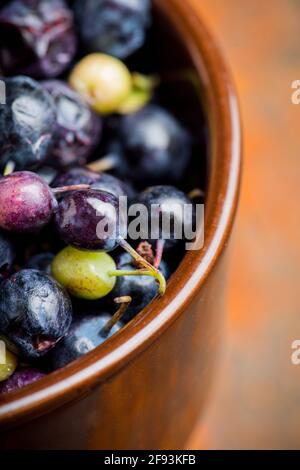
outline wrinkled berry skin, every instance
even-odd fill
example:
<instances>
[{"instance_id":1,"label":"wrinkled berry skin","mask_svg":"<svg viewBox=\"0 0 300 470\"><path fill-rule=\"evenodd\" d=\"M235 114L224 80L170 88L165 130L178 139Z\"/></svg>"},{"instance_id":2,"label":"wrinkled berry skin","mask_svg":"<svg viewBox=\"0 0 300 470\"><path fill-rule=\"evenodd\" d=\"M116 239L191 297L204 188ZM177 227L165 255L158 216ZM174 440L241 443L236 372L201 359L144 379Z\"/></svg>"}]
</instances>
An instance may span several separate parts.
<instances>
[{"instance_id":1,"label":"wrinkled berry skin","mask_svg":"<svg viewBox=\"0 0 300 470\"><path fill-rule=\"evenodd\" d=\"M150 0L87 0L84 2L80 0L75 1L75 14L81 39L89 52L103 52L121 59L125 59L142 46L145 40L145 32L151 21L150 4Z\"/></svg>"},{"instance_id":2,"label":"wrinkled berry skin","mask_svg":"<svg viewBox=\"0 0 300 470\"><path fill-rule=\"evenodd\" d=\"M9 162L15 163L15 170L21 170L30 168L42 163L47 157L53 143L53 134L55 129L56 117L56 113L54 101L48 92L44 90L38 82L27 77L20 76L5 80L6 90L6 104L0 104L0 171L4 171L5 165Z\"/></svg>"},{"instance_id":3,"label":"wrinkled berry skin","mask_svg":"<svg viewBox=\"0 0 300 470\"><path fill-rule=\"evenodd\" d=\"M194 227L195 221L195 212L191 201L183 192L172 186L153 186L138 194L132 203L141 204L147 209L141 223L142 227L148 227L148 234L152 233L156 230L157 239L146 240L155 247L158 239L165 241L164 246L164 251L172 249L184 239L185 229L189 228L191 231ZM168 234L169 227L162 224L162 218L168 221L167 217L171 219L170 230ZM186 218L184 221L185 206L189 206L191 212L186 212ZM182 228L178 235L176 233L177 228ZM181 240L177 237L182 234ZM150 217L152 210L152 219ZM151 232L151 226L153 231Z\"/></svg>"},{"instance_id":4,"label":"wrinkled berry skin","mask_svg":"<svg viewBox=\"0 0 300 470\"><path fill-rule=\"evenodd\" d=\"M4 232L0 231L0 283L2 279L2 278L6 276L11 270L15 257L15 249L12 242L9 240L8 236Z\"/></svg>"},{"instance_id":5,"label":"wrinkled berry skin","mask_svg":"<svg viewBox=\"0 0 300 470\"><path fill-rule=\"evenodd\" d=\"M3 394L15 392L45 377L45 374L35 369L27 368L25 369L20 369L15 372L8 380L0 384L0 395Z\"/></svg>"},{"instance_id":6,"label":"wrinkled berry skin","mask_svg":"<svg viewBox=\"0 0 300 470\"><path fill-rule=\"evenodd\" d=\"M55 370L63 367L93 350L122 328L122 323L118 321L111 330L108 336L101 336L100 331L107 323L111 319L111 315L105 313L99 314L89 314L83 317L77 317L73 322L67 335L51 352L49 356L49 361L51 369Z\"/></svg>"},{"instance_id":7,"label":"wrinkled berry skin","mask_svg":"<svg viewBox=\"0 0 300 470\"><path fill-rule=\"evenodd\" d=\"M153 277L145 276L123 276L117 278L116 284L112 294L113 298L125 296L131 296L132 301L121 320L126 323L128 322L137 314L151 302L156 297L158 290L158 286L156 281ZM127 253L122 253L116 258L117 269L129 271L137 270L137 268L132 262L132 257ZM159 269L167 280L170 276L170 272L166 263L162 261Z\"/></svg>"},{"instance_id":8,"label":"wrinkled berry skin","mask_svg":"<svg viewBox=\"0 0 300 470\"><path fill-rule=\"evenodd\" d=\"M26 265L27 270L28 269L32 269L37 270L43 272L48 275L51 275L51 264L54 258L55 257L53 253L41 253L31 257L28 261Z\"/></svg>"},{"instance_id":9,"label":"wrinkled berry skin","mask_svg":"<svg viewBox=\"0 0 300 470\"><path fill-rule=\"evenodd\" d=\"M84 165L99 142L101 137L102 127L101 118L95 114L85 102L81 99L80 95L63 82L58 80L52 80L43 82L43 88L53 97L56 107L56 129L54 139L54 143L49 160L50 165L60 168L67 167L71 165Z\"/></svg>"},{"instance_id":10,"label":"wrinkled berry skin","mask_svg":"<svg viewBox=\"0 0 300 470\"><path fill-rule=\"evenodd\" d=\"M65 243L80 249L84 249L92 251L103 251L108 252L114 250L118 245L118 239L119 235L124 237L126 233L126 221L120 220L119 207L119 201L113 194L98 190L82 190L67 194L60 202L55 217L55 222L59 236ZM102 223L103 227L98 226Z\"/></svg>"},{"instance_id":11,"label":"wrinkled berry skin","mask_svg":"<svg viewBox=\"0 0 300 470\"><path fill-rule=\"evenodd\" d=\"M174 117L166 111L155 105L150 105L135 113L120 118L119 127L114 138L108 146L108 153L119 155L123 157L117 170L121 175L132 179L138 183L142 180L144 184L159 184L162 182L178 182L182 177L189 163L191 155L191 139L188 133Z\"/></svg>"},{"instance_id":12,"label":"wrinkled berry skin","mask_svg":"<svg viewBox=\"0 0 300 470\"><path fill-rule=\"evenodd\" d=\"M0 329L1 333L17 346L22 357L29 359L38 359L47 353L68 332L72 319L72 307L70 299L67 293L55 280L44 274L35 270L22 270L1 283L0 298Z\"/></svg>"},{"instance_id":13,"label":"wrinkled berry skin","mask_svg":"<svg viewBox=\"0 0 300 470\"><path fill-rule=\"evenodd\" d=\"M24 74L37 78L50 78L57 77L69 66L75 55L77 47L77 42L74 27L74 20L72 11L68 8L64 0L14 0L0 11L0 61L3 71L8 75Z\"/></svg>"},{"instance_id":14,"label":"wrinkled berry skin","mask_svg":"<svg viewBox=\"0 0 300 470\"><path fill-rule=\"evenodd\" d=\"M0 179L0 227L8 231L19 233L33 233L38 231L50 222L54 211L57 206L57 202L50 188L44 180L34 173L30 172L17 172Z\"/></svg>"}]
</instances>

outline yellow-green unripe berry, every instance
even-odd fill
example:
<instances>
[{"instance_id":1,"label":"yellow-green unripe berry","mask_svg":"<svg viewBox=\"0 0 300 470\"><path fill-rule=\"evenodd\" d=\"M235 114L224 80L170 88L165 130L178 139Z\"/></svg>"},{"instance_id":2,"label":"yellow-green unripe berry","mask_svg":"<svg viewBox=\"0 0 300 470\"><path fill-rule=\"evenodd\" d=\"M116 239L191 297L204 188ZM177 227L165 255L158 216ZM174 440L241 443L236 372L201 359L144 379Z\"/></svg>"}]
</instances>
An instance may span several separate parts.
<instances>
[{"instance_id":1,"label":"yellow-green unripe berry","mask_svg":"<svg viewBox=\"0 0 300 470\"><path fill-rule=\"evenodd\" d=\"M17 358L15 355L6 349L3 355L4 361L2 361L1 359L0 366L0 382L7 380L15 371L18 363ZM6 362L2 364L1 362L5 362Z\"/></svg>"},{"instance_id":2,"label":"yellow-green unripe berry","mask_svg":"<svg viewBox=\"0 0 300 470\"><path fill-rule=\"evenodd\" d=\"M133 86L131 74L125 65L119 60L106 54L98 53L93 53L82 59L74 68L69 79L70 84L90 105L96 112L103 114L108 114L117 111L121 104L129 95Z\"/></svg>"},{"instance_id":3,"label":"yellow-green unripe berry","mask_svg":"<svg viewBox=\"0 0 300 470\"><path fill-rule=\"evenodd\" d=\"M113 290L116 282L116 278L108 274L116 269L116 265L112 257L105 253L99 252L82 251L70 246L65 248L59 253L55 257L52 264L52 274L54 278L70 292L73 296L89 300L96 300L106 296Z\"/></svg>"}]
</instances>

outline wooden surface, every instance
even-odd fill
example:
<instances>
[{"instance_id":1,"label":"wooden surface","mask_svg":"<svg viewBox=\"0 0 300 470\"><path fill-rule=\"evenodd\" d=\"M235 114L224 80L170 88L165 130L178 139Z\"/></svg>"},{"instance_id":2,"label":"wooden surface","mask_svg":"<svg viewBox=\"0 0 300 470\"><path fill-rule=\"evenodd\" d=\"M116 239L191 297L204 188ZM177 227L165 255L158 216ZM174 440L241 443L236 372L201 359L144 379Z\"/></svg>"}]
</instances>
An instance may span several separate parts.
<instances>
[{"instance_id":1,"label":"wooden surface","mask_svg":"<svg viewBox=\"0 0 300 470\"><path fill-rule=\"evenodd\" d=\"M291 104L291 82L300 78L300 0L201 0L201 8L204 16L220 43L232 69L240 97L244 124L245 154L243 189L235 236L229 279L228 308L228 325L225 346L215 390L203 424L193 435L188 447L209 449L248 448L300 448L300 366L291 366L291 341L300 338L300 107Z\"/></svg>"}]
</instances>

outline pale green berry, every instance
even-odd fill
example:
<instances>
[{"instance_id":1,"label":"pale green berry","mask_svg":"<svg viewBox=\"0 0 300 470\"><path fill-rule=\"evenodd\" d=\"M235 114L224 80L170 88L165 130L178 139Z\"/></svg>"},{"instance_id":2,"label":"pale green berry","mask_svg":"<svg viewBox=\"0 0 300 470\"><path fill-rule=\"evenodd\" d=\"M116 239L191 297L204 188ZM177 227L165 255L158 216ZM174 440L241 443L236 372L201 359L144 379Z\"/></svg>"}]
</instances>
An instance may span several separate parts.
<instances>
[{"instance_id":1,"label":"pale green berry","mask_svg":"<svg viewBox=\"0 0 300 470\"><path fill-rule=\"evenodd\" d=\"M70 85L86 100L95 111L101 114L109 114L115 112L130 93L132 88L132 77L127 67L118 59L102 53L93 53L82 59L74 68L70 76L69 81Z\"/></svg>"},{"instance_id":2,"label":"pale green berry","mask_svg":"<svg viewBox=\"0 0 300 470\"><path fill-rule=\"evenodd\" d=\"M138 111L148 104L151 100L153 96L154 89L159 85L159 78L155 76L147 76L137 73L132 73L132 79L133 85L130 93L127 98L123 101L117 111L120 114L129 114L134 113Z\"/></svg>"},{"instance_id":3,"label":"pale green berry","mask_svg":"<svg viewBox=\"0 0 300 470\"><path fill-rule=\"evenodd\" d=\"M113 290L116 282L116 278L108 274L116 269L116 265L112 257L106 253L100 252L82 251L70 246L65 248L59 253L55 257L52 264L52 274L54 278L70 292L73 296L89 300L96 300L106 296Z\"/></svg>"},{"instance_id":4,"label":"pale green berry","mask_svg":"<svg viewBox=\"0 0 300 470\"><path fill-rule=\"evenodd\" d=\"M1 347L0 362L0 382L7 380L15 371L18 363L17 358L14 354L9 351L6 347L2 348Z\"/></svg>"}]
</instances>

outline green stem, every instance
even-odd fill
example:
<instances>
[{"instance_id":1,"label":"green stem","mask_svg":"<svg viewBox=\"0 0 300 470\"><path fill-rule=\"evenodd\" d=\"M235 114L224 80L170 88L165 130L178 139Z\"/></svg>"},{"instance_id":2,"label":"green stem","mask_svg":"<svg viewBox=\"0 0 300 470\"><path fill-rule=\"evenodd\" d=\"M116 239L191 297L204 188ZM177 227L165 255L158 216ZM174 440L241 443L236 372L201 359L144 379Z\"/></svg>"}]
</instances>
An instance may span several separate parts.
<instances>
[{"instance_id":1,"label":"green stem","mask_svg":"<svg viewBox=\"0 0 300 470\"><path fill-rule=\"evenodd\" d=\"M7 176L14 172L15 167L15 163L13 161L9 161L6 165L4 169L3 176Z\"/></svg>"},{"instance_id":2,"label":"green stem","mask_svg":"<svg viewBox=\"0 0 300 470\"><path fill-rule=\"evenodd\" d=\"M199 188L196 188L194 189L188 193L188 198L192 200L197 198L201 198L205 196L205 192Z\"/></svg>"},{"instance_id":3,"label":"green stem","mask_svg":"<svg viewBox=\"0 0 300 470\"><path fill-rule=\"evenodd\" d=\"M111 277L133 276L147 276L152 277L156 279L159 285L159 293L161 296L165 294L166 288L166 281L163 275L160 271L153 269L149 270L143 269L140 269L136 270L117 270L111 271L107 274Z\"/></svg>"},{"instance_id":4,"label":"green stem","mask_svg":"<svg viewBox=\"0 0 300 470\"><path fill-rule=\"evenodd\" d=\"M87 167L90 170L98 173L108 171L113 169L117 166L119 162L119 158L116 156L112 154L110 156L110 154L100 159L95 161L88 164Z\"/></svg>"}]
</instances>

